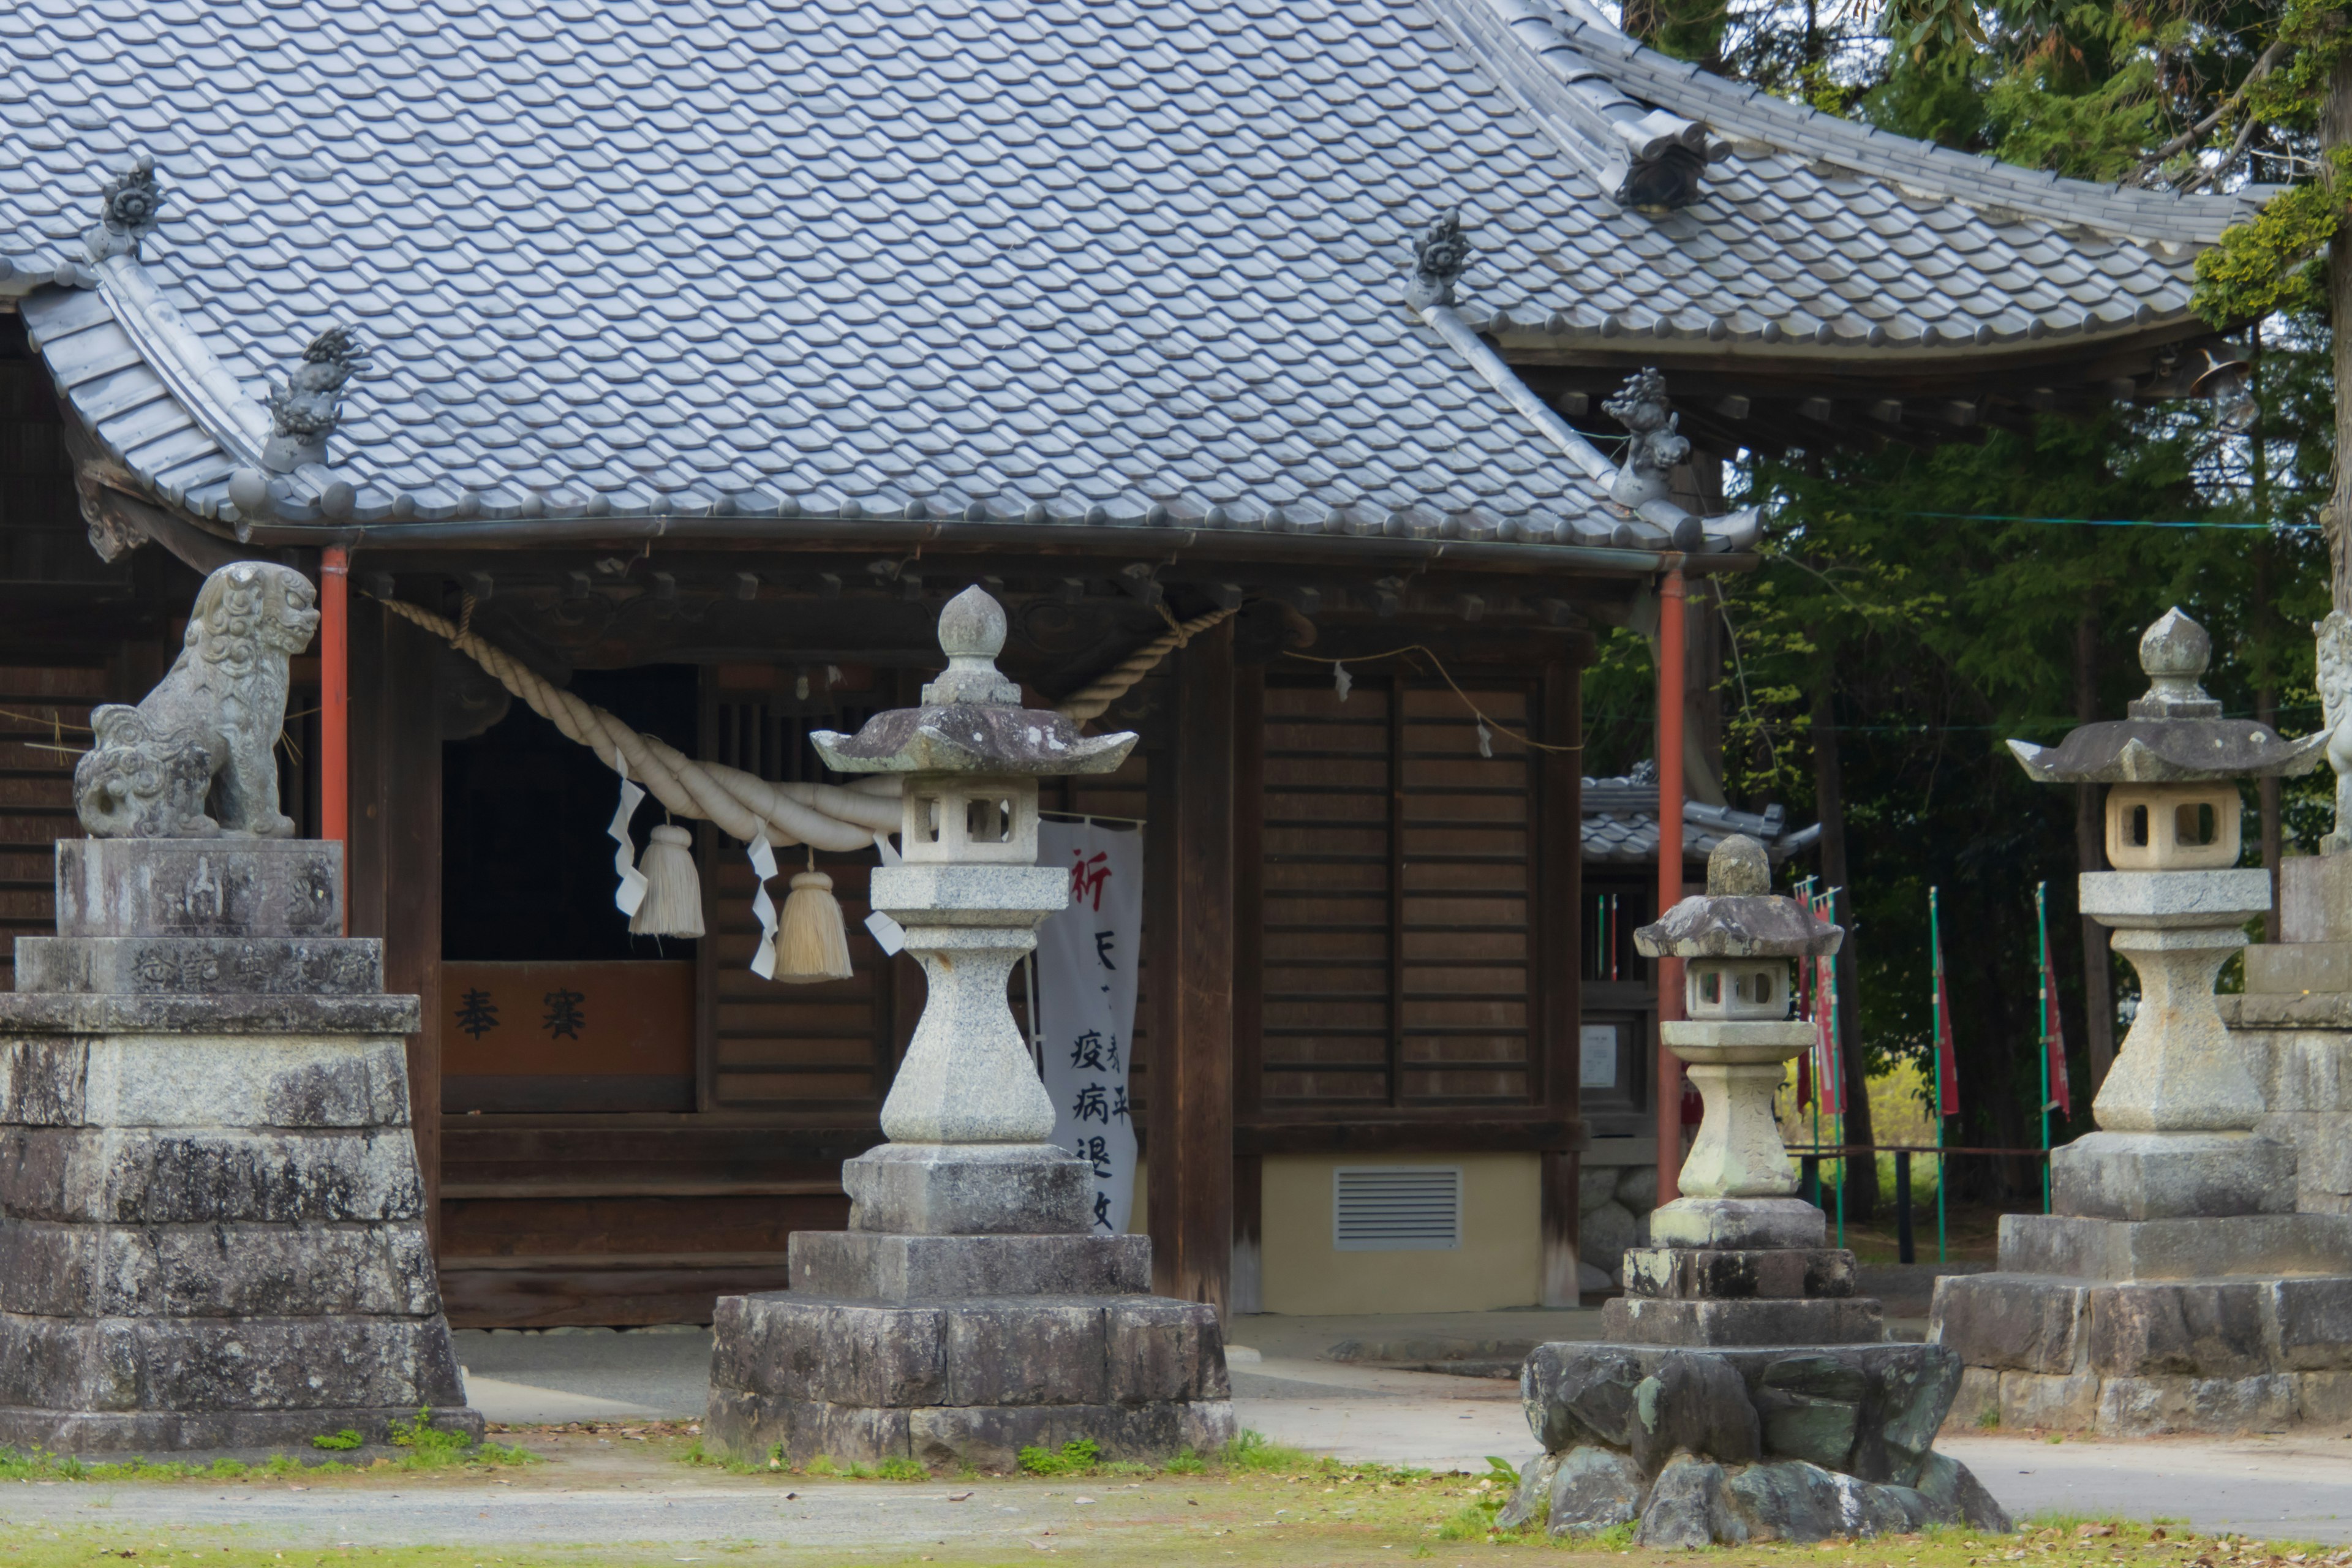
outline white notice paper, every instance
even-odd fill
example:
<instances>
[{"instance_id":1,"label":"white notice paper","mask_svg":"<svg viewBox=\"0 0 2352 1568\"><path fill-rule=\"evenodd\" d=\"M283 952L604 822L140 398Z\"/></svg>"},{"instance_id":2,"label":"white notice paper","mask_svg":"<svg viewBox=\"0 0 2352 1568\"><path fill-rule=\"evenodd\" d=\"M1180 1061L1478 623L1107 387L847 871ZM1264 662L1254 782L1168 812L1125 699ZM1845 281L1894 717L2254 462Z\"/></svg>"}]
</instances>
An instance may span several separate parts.
<instances>
[{"instance_id":1,"label":"white notice paper","mask_svg":"<svg viewBox=\"0 0 2352 1568\"><path fill-rule=\"evenodd\" d=\"M773 979L776 963L775 940L780 925L777 910L766 889L766 882L777 876L777 868L769 841L762 832L748 846L747 856L758 881L751 908L762 933L749 967L762 979Z\"/></svg>"},{"instance_id":2,"label":"white notice paper","mask_svg":"<svg viewBox=\"0 0 2352 1568\"><path fill-rule=\"evenodd\" d=\"M1615 1086L1618 1074L1618 1027L1612 1025L1583 1025L1580 1030L1580 1088L1611 1088Z\"/></svg>"},{"instance_id":3,"label":"white notice paper","mask_svg":"<svg viewBox=\"0 0 2352 1568\"><path fill-rule=\"evenodd\" d=\"M1094 1219L1097 1234L1124 1234L1132 1212L1137 1142L1129 1100L1129 1051L1137 996L1137 968L1142 912L1143 833L1086 823L1045 822L1039 826L1039 865L1069 868L1071 905L1043 921L1038 933L1039 1018L1045 1085L1056 1108L1054 1141L1092 1166L1095 1180Z\"/></svg>"}]
</instances>

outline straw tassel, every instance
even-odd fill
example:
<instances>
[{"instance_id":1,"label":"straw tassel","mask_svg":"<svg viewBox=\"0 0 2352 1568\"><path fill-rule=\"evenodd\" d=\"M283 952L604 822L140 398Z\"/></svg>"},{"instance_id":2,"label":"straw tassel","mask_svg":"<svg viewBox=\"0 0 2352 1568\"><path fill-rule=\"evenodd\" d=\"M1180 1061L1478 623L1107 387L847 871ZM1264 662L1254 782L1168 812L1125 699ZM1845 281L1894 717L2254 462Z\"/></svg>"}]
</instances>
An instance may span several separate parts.
<instances>
[{"instance_id":1,"label":"straw tassel","mask_svg":"<svg viewBox=\"0 0 2352 1568\"><path fill-rule=\"evenodd\" d=\"M704 933L701 894L688 829L671 825L655 826L638 865L646 883L641 901L630 921L630 931L636 934L700 938Z\"/></svg>"},{"instance_id":2,"label":"straw tassel","mask_svg":"<svg viewBox=\"0 0 2352 1568\"><path fill-rule=\"evenodd\" d=\"M814 868L813 853L810 868L793 877L790 893L783 909L778 943L780 961L777 979L793 984L849 978L853 974L843 910L833 892L833 879Z\"/></svg>"}]
</instances>

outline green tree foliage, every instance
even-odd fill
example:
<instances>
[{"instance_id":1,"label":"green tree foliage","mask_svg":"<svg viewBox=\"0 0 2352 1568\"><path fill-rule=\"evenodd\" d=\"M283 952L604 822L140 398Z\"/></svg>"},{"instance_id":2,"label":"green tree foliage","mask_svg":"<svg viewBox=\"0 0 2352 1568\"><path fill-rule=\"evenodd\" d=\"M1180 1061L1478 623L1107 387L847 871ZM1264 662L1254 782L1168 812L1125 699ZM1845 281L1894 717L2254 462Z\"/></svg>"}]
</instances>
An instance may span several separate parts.
<instances>
[{"instance_id":1,"label":"green tree foliage","mask_svg":"<svg viewBox=\"0 0 2352 1568\"><path fill-rule=\"evenodd\" d=\"M2077 635L2087 616L2095 633L2096 714L2114 718L2143 687L2136 645L2144 626L2176 603L2208 626L2218 651L2208 686L2234 715L2267 700L2290 735L2318 724L2309 624L2327 609L2326 552L2313 527L2334 454L2327 331L2305 268L2332 233L2336 209L2316 176L2313 106L2341 46L2345 0L2294 0L2285 7L2222 0L1898 1L1851 9L1737 8L1719 3L1699 10L1711 31L1657 34L1663 46L1816 108L2069 176L2190 191L2252 179L2296 185L2200 268L2212 319L2264 325L2255 360L2260 423L2247 437L2221 432L2202 406L2111 411L2095 419L2049 418L1927 451L1889 444L1742 460L1740 479L1771 520L1762 569L1696 589L1692 613L1721 616L1727 653L1722 681L1727 784L1737 803L1811 805L1815 700L1825 693L1839 730L1866 1050L1884 1057L1924 1051L1930 1034L1926 889L1938 886L1962 1088L1961 1141L2030 1145L2040 1081L2032 889L2045 880L2075 1075L2078 1131L2088 1125L2074 792L2032 783L2005 749L2009 737L2051 742L2076 723ZM1617 772L1651 752L1650 645L1622 631L1605 639L1587 681L1588 752L1596 772ZM2289 781L2285 821L2290 846L2310 849L2330 823L2326 780ZM2024 1200L2039 1174L2022 1163L1954 1169L1955 1187ZM2126 521L2253 525L2202 528L2088 526Z\"/></svg>"}]
</instances>

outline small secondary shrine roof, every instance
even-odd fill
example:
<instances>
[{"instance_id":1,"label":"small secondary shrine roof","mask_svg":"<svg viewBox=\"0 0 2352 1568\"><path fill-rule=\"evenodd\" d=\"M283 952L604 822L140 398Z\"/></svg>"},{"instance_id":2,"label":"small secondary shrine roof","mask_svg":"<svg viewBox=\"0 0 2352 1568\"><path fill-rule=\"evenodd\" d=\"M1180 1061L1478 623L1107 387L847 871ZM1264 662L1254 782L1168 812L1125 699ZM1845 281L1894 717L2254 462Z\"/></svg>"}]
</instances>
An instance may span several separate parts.
<instances>
[{"instance_id":1,"label":"small secondary shrine roof","mask_svg":"<svg viewBox=\"0 0 2352 1568\"><path fill-rule=\"evenodd\" d=\"M235 521L232 478L257 469L273 433L267 395L323 328L349 324L366 354L320 460L278 470L257 508L297 521L650 515L881 516L1662 546L1674 529L1609 499L1606 464L1473 340L1642 337L1846 355L1957 355L2184 319L2193 254L2243 209L2238 196L2169 197L2081 185L1893 139L1723 83L1643 48L1568 0L689 0L21 1L0 52L0 278L71 404L137 479L196 515ZM1415 233L1457 207L1473 250L1455 316L1411 304ZM100 182L152 156L165 205L127 247L86 242Z\"/></svg>"}]
</instances>

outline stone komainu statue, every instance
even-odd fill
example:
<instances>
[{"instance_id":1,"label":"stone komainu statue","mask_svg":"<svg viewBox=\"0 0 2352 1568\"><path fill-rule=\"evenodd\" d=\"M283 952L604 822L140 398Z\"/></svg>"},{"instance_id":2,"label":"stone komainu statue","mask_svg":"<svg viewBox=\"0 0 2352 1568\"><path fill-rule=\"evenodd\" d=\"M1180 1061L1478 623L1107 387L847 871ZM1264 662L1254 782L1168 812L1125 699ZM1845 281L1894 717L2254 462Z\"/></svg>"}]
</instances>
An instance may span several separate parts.
<instances>
[{"instance_id":1,"label":"stone komainu statue","mask_svg":"<svg viewBox=\"0 0 2352 1568\"><path fill-rule=\"evenodd\" d=\"M285 721L289 658L308 646L319 621L314 587L299 572L270 563L241 561L210 574L195 601L182 654L162 682L136 707L108 705L92 713L95 744L75 768L75 801L81 824L95 837L291 837L295 824L279 811L274 745Z\"/></svg>"}]
</instances>

